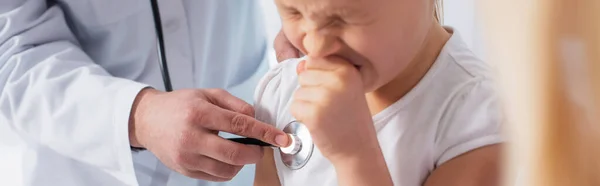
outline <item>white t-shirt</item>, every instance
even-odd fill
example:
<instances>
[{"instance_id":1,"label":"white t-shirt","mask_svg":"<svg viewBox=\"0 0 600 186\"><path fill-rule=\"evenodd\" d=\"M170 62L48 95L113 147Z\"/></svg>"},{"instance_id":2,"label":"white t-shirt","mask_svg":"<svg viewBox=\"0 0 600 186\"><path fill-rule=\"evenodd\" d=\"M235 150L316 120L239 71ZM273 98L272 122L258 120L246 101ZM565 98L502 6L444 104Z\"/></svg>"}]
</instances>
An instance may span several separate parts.
<instances>
[{"instance_id":1,"label":"white t-shirt","mask_svg":"<svg viewBox=\"0 0 600 186\"><path fill-rule=\"evenodd\" d=\"M394 183L398 186L420 186L434 169L445 162L466 152L485 146L502 142L500 124L501 120L498 100L488 65L475 56L461 39L458 33L454 33L444 47L438 58L422 80L405 96L373 117L375 127L380 145ZM288 123L294 120L289 111L293 93L297 88L296 64L301 60L293 59L280 64L266 74L257 88L255 97L256 117L261 121L272 124L281 130ZM274 152L277 171L282 186L298 186L317 185L330 186L337 185L337 179L333 165L321 154L317 147L308 163L299 170L291 170L283 164L278 151Z\"/></svg>"}]
</instances>

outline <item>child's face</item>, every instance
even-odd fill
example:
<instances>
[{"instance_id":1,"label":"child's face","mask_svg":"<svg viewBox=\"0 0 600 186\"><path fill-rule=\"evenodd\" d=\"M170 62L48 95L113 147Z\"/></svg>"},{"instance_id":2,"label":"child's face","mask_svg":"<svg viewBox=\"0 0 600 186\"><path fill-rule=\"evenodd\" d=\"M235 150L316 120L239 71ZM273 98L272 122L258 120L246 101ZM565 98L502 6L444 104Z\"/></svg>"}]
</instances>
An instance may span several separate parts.
<instances>
[{"instance_id":1,"label":"child's face","mask_svg":"<svg viewBox=\"0 0 600 186\"><path fill-rule=\"evenodd\" d=\"M343 58L357 66L360 72L367 92L371 92L389 82L404 71L422 47L428 31L433 21L433 0L275 0L279 10L282 20L284 32L292 44L310 57L320 57L335 56Z\"/></svg>"}]
</instances>

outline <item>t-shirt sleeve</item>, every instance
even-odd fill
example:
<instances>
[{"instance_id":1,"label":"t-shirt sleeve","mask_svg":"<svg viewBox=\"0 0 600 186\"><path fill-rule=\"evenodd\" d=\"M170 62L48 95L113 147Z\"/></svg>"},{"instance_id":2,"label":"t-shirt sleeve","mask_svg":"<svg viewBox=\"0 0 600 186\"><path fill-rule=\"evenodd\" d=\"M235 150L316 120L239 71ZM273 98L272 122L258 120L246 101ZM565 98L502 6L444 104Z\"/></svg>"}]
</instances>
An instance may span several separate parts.
<instances>
[{"instance_id":1,"label":"t-shirt sleeve","mask_svg":"<svg viewBox=\"0 0 600 186\"><path fill-rule=\"evenodd\" d=\"M450 103L438 128L435 141L436 167L464 153L486 146L500 143L504 140L501 134L501 129L502 117L499 100L492 81L486 79L477 81L469 83L459 90Z\"/></svg>"},{"instance_id":2,"label":"t-shirt sleeve","mask_svg":"<svg viewBox=\"0 0 600 186\"><path fill-rule=\"evenodd\" d=\"M276 126L279 112L283 112L285 106L289 101L291 93L292 94L295 83L295 73L295 66L299 61L299 59L291 59L280 63L267 72L259 82L255 92L254 100L255 116L257 120Z\"/></svg>"}]
</instances>

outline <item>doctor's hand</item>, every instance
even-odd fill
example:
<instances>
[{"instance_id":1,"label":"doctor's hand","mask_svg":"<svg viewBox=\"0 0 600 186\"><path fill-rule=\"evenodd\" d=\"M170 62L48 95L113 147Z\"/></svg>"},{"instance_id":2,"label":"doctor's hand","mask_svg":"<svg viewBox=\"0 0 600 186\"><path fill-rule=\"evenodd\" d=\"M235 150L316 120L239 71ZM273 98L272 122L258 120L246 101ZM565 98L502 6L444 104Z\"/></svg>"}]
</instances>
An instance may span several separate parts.
<instances>
[{"instance_id":1,"label":"doctor's hand","mask_svg":"<svg viewBox=\"0 0 600 186\"><path fill-rule=\"evenodd\" d=\"M300 51L293 46L284 33L282 29L276 37L274 41L274 48L276 53L277 61L281 62L288 59L295 58L300 58Z\"/></svg>"},{"instance_id":2,"label":"doctor's hand","mask_svg":"<svg viewBox=\"0 0 600 186\"><path fill-rule=\"evenodd\" d=\"M298 66L299 81L300 87L295 93L291 107L291 113L298 120L306 125L309 130L315 144L324 156L334 164L351 162L355 160L371 160L380 156L380 149L370 112L366 101L364 88L360 74L354 65L337 57L329 57L325 59L314 59L310 58L302 62Z\"/></svg>"},{"instance_id":3,"label":"doctor's hand","mask_svg":"<svg viewBox=\"0 0 600 186\"><path fill-rule=\"evenodd\" d=\"M229 181L241 170L244 165L257 163L264 155L261 147L236 143L218 136L219 130L247 137L255 138L277 146L287 146L289 139L285 133L267 124L259 122L253 118L254 112L253 107L225 91L216 89L206 90L179 90L167 93L148 88L143 90L137 97L132 110L129 133L131 146L145 148L152 152L168 167L188 177L212 181Z\"/></svg>"}]
</instances>

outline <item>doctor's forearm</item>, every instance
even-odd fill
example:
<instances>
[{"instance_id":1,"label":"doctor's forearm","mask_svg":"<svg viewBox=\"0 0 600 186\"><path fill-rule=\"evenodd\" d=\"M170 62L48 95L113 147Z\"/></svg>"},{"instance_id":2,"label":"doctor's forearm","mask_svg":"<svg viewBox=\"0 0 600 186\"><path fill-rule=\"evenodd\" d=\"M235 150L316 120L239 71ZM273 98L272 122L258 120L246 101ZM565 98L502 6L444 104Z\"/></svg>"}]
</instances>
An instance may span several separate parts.
<instances>
[{"instance_id":1,"label":"doctor's forearm","mask_svg":"<svg viewBox=\"0 0 600 186\"><path fill-rule=\"evenodd\" d=\"M160 93L160 91L150 88L145 88L139 92L134 101L131 110L129 118L129 142L132 147L140 148L144 148L144 146L138 138L140 132L142 132L140 129L142 124L140 121L144 114L146 104L148 99L153 96Z\"/></svg>"}]
</instances>

